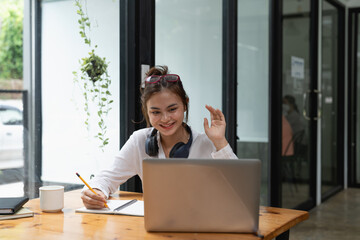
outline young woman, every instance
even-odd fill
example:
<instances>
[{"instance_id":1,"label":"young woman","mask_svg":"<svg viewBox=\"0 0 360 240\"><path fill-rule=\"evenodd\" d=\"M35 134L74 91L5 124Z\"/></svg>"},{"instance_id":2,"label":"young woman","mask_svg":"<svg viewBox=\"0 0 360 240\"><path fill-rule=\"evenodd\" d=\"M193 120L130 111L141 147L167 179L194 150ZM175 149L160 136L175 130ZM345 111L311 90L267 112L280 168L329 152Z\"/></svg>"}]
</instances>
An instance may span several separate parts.
<instances>
[{"instance_id":1,"label":"young woman","mask_svg":"<svg viewBox=\"0 0 360 240\"><path fill-rule=\"evenodd\" d=\"M223 113L219 110L207 105L205 107L210 112L211 120L210 127L207 118L204 118L204 127L205 133L199 133L192 129L186 124L188 117L189 105L188 107L189 99L184 89L179 76L175 74L168 74L168 68L165 66L158 66L150 69L147 75L144 88L141 88L141 94L142 111L148 126L148 128L138 130L133 133L117 155L111 168L101 172L90 182L90 186L98 193L98 196L86 188L82 191L82 199L86 208L103 208L109 194L117 191L119 186L132 176L137 175L142 179L142 160L149 157L166 158L172 157L191 158L216 158L220 159L229 158L237 159L225 137L226 122Z\"/></svg>"}]
</instances>

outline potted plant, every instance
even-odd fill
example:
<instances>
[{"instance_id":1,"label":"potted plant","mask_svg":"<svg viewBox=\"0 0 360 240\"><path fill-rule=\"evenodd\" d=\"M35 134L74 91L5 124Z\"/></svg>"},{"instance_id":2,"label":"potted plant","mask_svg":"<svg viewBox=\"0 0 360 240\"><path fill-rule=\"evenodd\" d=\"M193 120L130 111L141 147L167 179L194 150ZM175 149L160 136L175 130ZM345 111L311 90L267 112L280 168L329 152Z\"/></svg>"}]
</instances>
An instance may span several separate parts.
<instances>
[{"instance_id":1,"label":"potted plant","mask_svg":"<svg viewBox=\"0 0 360 240\"><path fill-rule=\"evenodd\" d=\"M90 117L97 117L97 123L99 130L95 137L101 141L100 147L101 149L109 143L109 138L106 137L107 127L104 120L111 108L111 103L113 102L109 88L111 81L107 71L108 65L106 58L102 58L96 54L97 44L93 48L89 33L91 29L91 24L88 16L84 12L80 0L75 0L75 5L77 8L77 13L79 17L78 21L80 30L79 33L84 42L90 49L87 56L79 60L80 68L79 70L73 72L74 77L74 81L81 89L84 99L84 110L86 114L85 124L88 130L89 128L89 121ZM90 104L93 104L97 110L97 114L93 116L89 109Z\"/></svg>"}]
</instances>

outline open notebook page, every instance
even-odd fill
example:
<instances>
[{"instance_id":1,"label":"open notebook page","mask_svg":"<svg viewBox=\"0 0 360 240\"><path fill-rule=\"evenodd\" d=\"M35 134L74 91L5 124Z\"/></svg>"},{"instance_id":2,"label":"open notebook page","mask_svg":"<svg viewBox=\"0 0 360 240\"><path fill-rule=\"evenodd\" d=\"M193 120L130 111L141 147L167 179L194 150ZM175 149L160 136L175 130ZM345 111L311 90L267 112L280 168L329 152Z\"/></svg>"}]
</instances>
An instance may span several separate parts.
<instances>
[{"instance_id":1,"label":"open notebook page","mask_svg":"<svg viewBox=\"0 0 360 240\"><path fill-rule=\"evenodd\" d=\"M144 216L144 202L139 200L132 204L118 211L113 210L115 209L131 201L132 200L108 200L107 203L109 207L109 209L105 208L99 209L88 209L84 207L77 209L76 208L76 212L92 213L103 214L114 214L125 215L140 216Z\"/></svg>"}]
</instances>

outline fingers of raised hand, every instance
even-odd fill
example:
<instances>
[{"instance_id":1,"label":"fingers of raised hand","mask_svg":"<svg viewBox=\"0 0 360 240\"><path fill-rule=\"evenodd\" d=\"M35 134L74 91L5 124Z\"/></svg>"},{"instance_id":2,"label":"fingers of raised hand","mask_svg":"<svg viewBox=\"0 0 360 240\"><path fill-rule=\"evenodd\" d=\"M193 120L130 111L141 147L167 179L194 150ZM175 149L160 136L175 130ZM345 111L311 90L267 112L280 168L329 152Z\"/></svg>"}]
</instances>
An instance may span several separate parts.
<instances>
[{"instance_id":1,"label":"fingers of raised hand","mask_svg":"<svg viewBox=\"0 0 360 240\"><path fill-rule=\"evenodd\" d=\"M206 105L206 107L210 113L211 119L214 120L219 119L220 117L219 113L218 111L222 112L218 109L214 109L212 106Z\"/></svg>"},{"instance_id":2,"label":"fingers of raised hand","mask_svg":"<svg viewBox=\"0 0 360 240\"><path fill-rule=\"evenodd\" d=\"M219 120L224 121L225 119L224 115L220 109L215 109L211 106L207 105L205 107L207 108L210 113L211 117L211 119L215 120Z\"/></svg>"},{"instance_id":3,"label":"fingers of raised hand","mask_svg":"<svg viewBox=\"0 0 360 240\"><path fill-rule=\"evenodd\" d=\"M225 121L225 117L221 110L217 109L218 117L219 115L219 120L224 121Z\"/></svg>"},{"instance_id":4,"label":"fingers of raised hand","mask_svg":"<svg viewBox=\"0 0 360 240\"><path fill-rule=\"evenodd\" d=\"M225 119L224 115L220 109L216 109L215 111L214 109L214 120L226 121L225 120Z\"/></svg>"},{"instance_id":5,"label":"fingers of raised hand","mask_svg":"<svg viewBox=\"0 0 360 240\"><path fill-rule=\"evenodd\" d=\"M206 109L210 112L210 119L213 119L214 117L214 115L215 109L214 109L210 106L209 105L205 105Z\"/></svg>"},{"instance_id":6,"label":"fingers of raised hand","mask_svg":"<svg viewBox=\"0 0 360 240\"><path fill-rule=\"evenodd\" d=\"M204 127L205 131L209 129L209 125L208 120L207 118L204 118Z\"/></svg>"}]
</instances>

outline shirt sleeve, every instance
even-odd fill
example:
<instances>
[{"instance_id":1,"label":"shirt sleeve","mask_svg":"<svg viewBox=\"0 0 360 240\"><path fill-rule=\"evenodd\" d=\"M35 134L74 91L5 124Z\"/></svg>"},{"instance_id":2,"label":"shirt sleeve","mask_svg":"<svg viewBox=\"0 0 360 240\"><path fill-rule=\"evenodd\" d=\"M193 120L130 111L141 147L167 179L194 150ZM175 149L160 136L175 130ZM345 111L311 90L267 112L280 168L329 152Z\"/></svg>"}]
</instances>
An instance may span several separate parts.
<instances>
[{"instance_id":1,"label":"shirt sleeve","mask_svg":"<svg viewBox=\"0 0 360 240\"><path fill-rule=\"evenodd\" d=\"M228 143L224 148L220 149L219 151L213 152L211 154L214 159L238 159L238 158L234 153L232 149Z\"/></svg>"},{"instance_id":2,"label":"shirt sleeve","mask_svg":"<svg viewBox=\"0 0 360 240\"><path fill-rule=\"evenodd\" d=\"M114 161L112 165L109 169L103 170L92 179L89 184L92 188L96 188L101 190L106 196L108 198L110 194L116 192L121 184L127 181L131 177L139 173L138 159L140 158L138 149L137 144L137 137L133 134L128 140L115 157ZM83 190L87 189L86 185Z\"/></svg>"}]
</instances>

